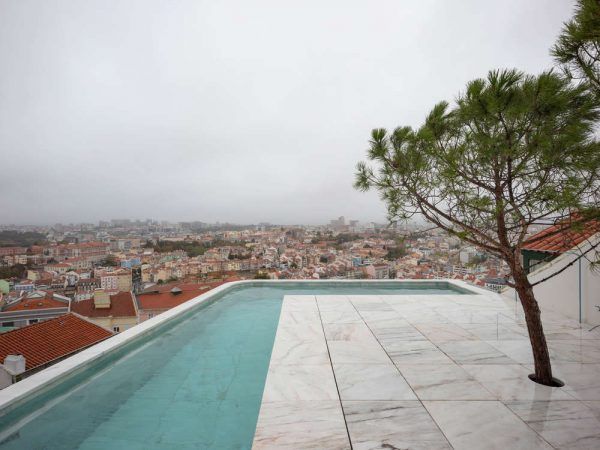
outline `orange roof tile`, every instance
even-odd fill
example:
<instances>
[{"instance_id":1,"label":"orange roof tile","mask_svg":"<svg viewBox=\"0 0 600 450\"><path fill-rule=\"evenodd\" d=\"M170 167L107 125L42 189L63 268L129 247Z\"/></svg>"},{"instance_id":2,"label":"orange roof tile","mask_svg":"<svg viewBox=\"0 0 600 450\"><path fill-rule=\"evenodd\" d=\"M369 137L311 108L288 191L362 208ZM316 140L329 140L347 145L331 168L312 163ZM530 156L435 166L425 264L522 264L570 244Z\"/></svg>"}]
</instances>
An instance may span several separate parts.
<instances>
[{"instance_id":1,"label":"orange roof tile","mask_svg":"<svg viewBox=\"0 0 600 450\"><path fill-rule=\"evenodd\" d=\"M205 286L199 289L189 290L182 290L182 292L178 294L174 294L170 292L149 293L141 294L137 296L140 307L140 309L145 310L170 309L196 297L211 289L210 287Z\"/></svg>"},{"instance_id":2,"label":"orange roof tile","mask_svg":"<svg viewBox=\"0 0 600 450\"><path fill-rule=\"evenodd\" d=\"M26 370L30 370L88 347L113 335L110 331L103 328L73 314L68 314L49 320L0 334L0 360L3 361L8 354L22 354L26 360Z\"/></svg>"},{"instance_id":3,"label":"orange roof tile","mask_svg":"<svg viewBox=\"0 0 600 450\"><path fill-rule=\"evenodd\" d=\"M35 310L39 309L62 308L68 307L68 301L61 301L53 298L53 293L50 291L45 291L45 298L28 298L26 297L19 301L4 308L3 311L12 311Z\"/></svg>"},{"instance_id":4,"label":"orange roof tile","mask_svg":"<svg viewBox=\"0 0 600 450\"><path fill-rule=\"evenodd\" d=\"M568 223L564 222L551 226L532 236L525 241L523 248L525 250L554 253L563 253L580 244L600 231L600 222L595 220L591 220L581 225L577 230L570 228Z\"/></svg>"},{"instance_id":5,"label":"orange roof tile","mask_svg":"<svg viewBox=\"0 0 600 450\"><path fill-rule=\"evenodd\" d=\"M179 305L229 281L235 281L237 277L233 277L223 281L214 281L202 283L188 283L182 284L175 282L159 285L152 286L137 296L140 309L146 310L161 309L169 309ZM182 292L176 295L170 292L174 288L179 288Z\"/></svg>"},{"instance_id":6,"label":"orange roof tile","mask_svg":"<svg viewBox=\"0 0 600 450\"><path fill-rule=\"evenodd\" d=\"M72 302L71 309L72 311L85 317L134 317L138 315L134 303L135 301L131 292L120 292L110 296L111 304L110 308L102 308L96 309L94 305L94 298Z\"/></svg>"}]
</instances>

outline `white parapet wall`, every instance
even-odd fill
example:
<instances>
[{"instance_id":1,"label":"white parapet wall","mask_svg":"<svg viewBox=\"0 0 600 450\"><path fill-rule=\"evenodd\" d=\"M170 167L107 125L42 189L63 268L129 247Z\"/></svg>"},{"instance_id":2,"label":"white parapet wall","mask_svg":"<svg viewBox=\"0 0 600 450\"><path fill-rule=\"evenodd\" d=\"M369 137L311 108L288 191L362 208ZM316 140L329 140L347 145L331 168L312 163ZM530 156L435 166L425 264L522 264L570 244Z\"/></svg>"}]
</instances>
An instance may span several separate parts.
<instances>
[{"instance_id":1,"label":"white parapet wall","mask_svg":"<svg viewBox=\"0 0 600 450\"><path fill-rule=\"evenodd\" d=\"M569 266L559 274L541 283L534 287L534 292L542 312L549 311L557 312L575 320L592 325L600 325L600 266L593 269L591 263L597 256L593 248L600 240L600 233L598 233L584 243L563 254L529 274L529 280L533 283L540 281L567 266ZM504 297L514 298L515 294L513 289L509 289L503 292ZM584 252L586 257L580 257Z\"/></svg>"}]
</instances>

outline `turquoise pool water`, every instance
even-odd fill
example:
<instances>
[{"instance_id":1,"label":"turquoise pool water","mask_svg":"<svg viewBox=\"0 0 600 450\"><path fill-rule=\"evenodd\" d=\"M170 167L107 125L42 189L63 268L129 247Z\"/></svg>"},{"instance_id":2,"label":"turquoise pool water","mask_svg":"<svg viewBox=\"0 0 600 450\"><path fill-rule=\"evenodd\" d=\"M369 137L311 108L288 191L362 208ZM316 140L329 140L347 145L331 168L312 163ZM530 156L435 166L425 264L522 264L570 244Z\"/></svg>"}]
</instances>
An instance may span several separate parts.
<instances>
[{"instance_id":1,"label":"turquoise pool water","mask_svg":"<svg viewBox=\"0 0 600 450\"><path fill-rule=\"evenodd\" d=\"M78 379L37 398L0 418L0 449L247 449L251 447L280 312L283 295L297 294L455 294L463 292L444 284L408 286L400 284L353 285L341 284L289 285L273 287L245 287L233 289L209 306L199 309L169 328L125 351L79 375Z\"/></svg>"}]
</instances>

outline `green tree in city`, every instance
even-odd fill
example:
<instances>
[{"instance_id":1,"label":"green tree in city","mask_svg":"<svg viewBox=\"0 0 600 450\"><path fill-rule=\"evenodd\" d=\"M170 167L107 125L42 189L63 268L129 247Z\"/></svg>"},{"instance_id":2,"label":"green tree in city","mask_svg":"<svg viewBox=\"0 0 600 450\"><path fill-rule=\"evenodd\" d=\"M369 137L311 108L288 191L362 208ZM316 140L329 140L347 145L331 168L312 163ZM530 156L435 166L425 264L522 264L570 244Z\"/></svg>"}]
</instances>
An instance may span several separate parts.
<instances>
[{"instance_id":1,"label":"green tree in city","mask_svg":"<svg viewBox=\"0 0 600 450\"><path fill-rule=\"evenodd\" d=\"M264 271L259 271L255 273L254 279L263 280L269 280L270 278L270 276L268 272Z\"/></svg>"},{"instance_id":2,"label":"green tree in city","mask_svg":"<svg viewBox=\"0 0 600 450\"><path fill-rule=\"evenodd\" d=\"M390 133L384 129L373 130L367 157L375 164L358 163L355 187L361 190L377 189L386 204L390 221L407 219L417 214L433 224L505 261L510 269L509 285L517 291L523 308L535 362L534 380L545 385L553 385L552 369L538 304L519 255L531 225L572 217L573 213L594 206L599 183L600 148L593 135L593 128L599 118L599 109L594 97L589 95L585 86L571 84L567 79L551 71L532 77L515 70L490 71L487 78L471 81L452 107L444 101L434 107L420 128L400 127Z\"/></svg>"},{"instance_id":3,"label":"green tree in city","mask_svg":"<svg viewBox=\"0 0 600 450\"><path fill-rule=\"evenodd\" d=\"M119 262L116 256L114 255L107 255L107 257L103 260L101 264L104 266L106 266L115 267L119 265Z\"/></svg>"},{"instance_id":4,"label":"green tree in city","mask_svg":"<svg viewBox=\"0 0 600 450\"><path fill-rule=\"evenodd\" d=\"M568 76L575 80L580 80L587 84L596 95L600 95L600 0L578 0L573 18L565 24L561 33L555 45L552 50L552 54Z\"/></svg>"}]
</instances>

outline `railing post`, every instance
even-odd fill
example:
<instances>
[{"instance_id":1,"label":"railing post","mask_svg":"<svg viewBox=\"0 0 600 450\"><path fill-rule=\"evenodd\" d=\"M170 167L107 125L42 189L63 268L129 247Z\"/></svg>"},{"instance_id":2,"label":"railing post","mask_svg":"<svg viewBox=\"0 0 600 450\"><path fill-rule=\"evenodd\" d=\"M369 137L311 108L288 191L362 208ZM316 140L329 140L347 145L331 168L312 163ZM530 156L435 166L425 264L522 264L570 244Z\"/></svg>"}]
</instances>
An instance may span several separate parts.
<instances>
[{"instance_id":1,"label":"railing post","mask_svg":"<svg viewBox=\"0 0 600 450\"><path fill-rule=\"evenodd\" d=\"M581 325L582 321L582 284L581 263L581 258L579 258L578 263L578 280L579 300L579 322Z\"/></svg>"}]
</instances>

